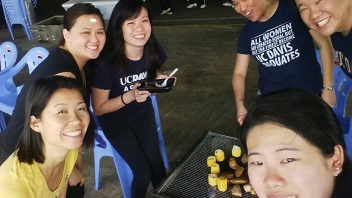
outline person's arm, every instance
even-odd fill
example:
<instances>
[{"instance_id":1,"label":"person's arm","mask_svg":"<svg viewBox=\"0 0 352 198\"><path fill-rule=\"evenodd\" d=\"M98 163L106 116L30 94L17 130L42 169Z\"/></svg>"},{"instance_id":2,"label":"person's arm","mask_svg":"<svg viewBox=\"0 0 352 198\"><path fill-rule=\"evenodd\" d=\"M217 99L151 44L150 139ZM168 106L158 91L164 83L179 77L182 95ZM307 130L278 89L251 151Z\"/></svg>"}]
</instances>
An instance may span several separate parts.
<instances>
[{"instance_id":1,"label":"person's arm","mask_svg":"<svg viewBox=\"0 0 352 198\"><path fill-rule=\"evenodd\" d=\"M68 186L68 184L66 181L66 185L65 183L62 189L60 194L60 198L66 198Z\"/></svg>"},{"instance_id":2,"label":"person's arm","mask_svg":"<svg viewBox=\"0 0 352 198\"><path fill-rule=\"evenodd\" d=\"M72 172L69 178L69 185L72 186L76 186L79 182L80 186L83 186L84 184L84 174L83 157L83 150L82 145L79 149L78 147L78 154L76 162L74 167L73 168Z\"/></svg>"},{"instance_id":3,"label":"person's arm","mask_svg":"<svg viewBox=\"0 0 352 198\"><path fill-rule=\"evenodd\" d=\"M151 94L147 91L138 90L137 87L140 86L140 83L135 83L132 90L126 92L121 95L114 98L109 99L109 96L110 90L105 90L92 87L92 99L93 109L96 115L101 115L112 112L116 111L135 100L138 102L144 102Z\"/></svg>"},{"instance_id":4,"label":"person's arm","mask_svg":"<svg viewBox=\"0 0 352 198\"><path fill-rule=\"evenodd\" d=\"M245 85L245 79L248 68L250 58L249 54L237 54L234 69L232 80L232 85L235 97L236 104L237 110L237 114L236 118L240 125L242 125L244 119L246 114L247 114L247 110L244 105Z\"/></svg>"},{"instance_id":5,"label":"person's arm","mask_svg":"<svg viewBox=\"0 0 352 198\"><path fill-rule=\"evenodd\" d=\"M309 31L319 49L320 49L320 54L322 67L323 79L323 87L333 87L334 85L334 50L329 36L324 36L317 32L313 30ZM334 90L330 89L322 89L322 93L321 96L324 101L332 107L335 103L336 102L336 98Z\"/></svg>"}]
</instances>

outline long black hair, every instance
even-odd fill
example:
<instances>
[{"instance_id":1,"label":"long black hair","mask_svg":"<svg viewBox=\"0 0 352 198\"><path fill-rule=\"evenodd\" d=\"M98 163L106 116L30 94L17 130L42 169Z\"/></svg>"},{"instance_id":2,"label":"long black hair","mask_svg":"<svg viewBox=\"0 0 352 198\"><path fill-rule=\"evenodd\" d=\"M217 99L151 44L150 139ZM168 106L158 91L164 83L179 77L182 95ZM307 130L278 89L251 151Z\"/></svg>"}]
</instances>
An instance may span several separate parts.
<instances>
[{"instance_id":1,"label":"long black hair","mask_svg":"<svg viewBox=\"0 0 352 198\"><path fill-rule=\"evenodd\" d=\"M137 18L141 12L142 8L146 9L148 14L151 25L152 27L152 22L153 14L150 8L146 5L144 1L140 0L120 0L115 6L112 12L111 16L106 33L106 42L104 47L98 59L104 63L102 64L112 64L119 68L119 71L124 71L128 68L129 64L129 60L126 55L125 50L125 40L124 40L122 27L124 22L129 19ZM146 43L144 47L144 55L146 59L147 69L147 79L153 79L156 77L157 71L160 71L162 64L158 53L159 49L159 45L155 37L153 32L153 28L151 28L151 33L150 37Z\"/></svg>"}]
</instances>

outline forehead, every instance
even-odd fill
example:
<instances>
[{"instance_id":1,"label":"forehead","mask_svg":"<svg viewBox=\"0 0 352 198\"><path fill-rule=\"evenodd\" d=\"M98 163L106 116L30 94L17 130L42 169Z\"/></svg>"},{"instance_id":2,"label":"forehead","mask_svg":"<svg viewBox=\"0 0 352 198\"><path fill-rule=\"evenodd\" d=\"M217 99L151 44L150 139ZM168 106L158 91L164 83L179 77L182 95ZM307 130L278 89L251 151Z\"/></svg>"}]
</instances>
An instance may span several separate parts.
<instances>
[{"instance_id":1,"label":"forehead","mask_svg":"<svg viewBox=\"0 0 352 198\"><path fill-rule=\"evenodd\" d=\"M242 2L248 4L259 4L262 0L231 0L231 2L235 2L238 3ZM263 0L265 1L266 1L268 0Z\"/></svg>"},{"instance_id":2,"label":"forehead","mask_svg":"<svg viewBox=\"0 0 352 198\"><path fill-rule=\"evenodd\" d=\"M248 152L274 152L280 149L287 147L291 147L296 148L300 150L312 150L310 151L317 150L304 139L295 132L289 129L276 125L267 123L265 124L259 125L250 130L246 140L247 144Z\"/></svg>"},{"instance_id":3,"label":"forehead","mask_svg":"<svg viewBox=\"0 0 352 198\"><path fill-rule=\"evenodd\" d=\"M314 0L295 0L295 1L297 5L298 7L299 5L300 4L309 4L314 2Z\"/></svg>"},{"instance_id":4,"label":"forehead","mask_svg":"<svg viewBox=\"0 0 352 198\"><path fill-rule=\"evenodd\" d=\"M77 27L86 26L90 27L93 26L101 26L102 28L103 24L101 19L98 15L92 14L90 15L83 15L77 18L75 23L73 27Z\"/></svg>"},{"instance_id":5,"label":"forehead","mask_svg":"<svg viewBox=\"0 0 352 198\"><path fill-rule=\"evenodd\" d=\"M62 102L69 103L76 103L79 101L83 101L83 98L81 93L76 89L73 89L61 88L52 94L48 101L48 107L50 103L51 104L60 103Z\"/></svg>"},{"instance_id":6,"label":"forehead","mask_svg":"<svg viewBox=\"0 0 352 198\"><path fill-rule=\"evenodd\" d=\"M303 5L311 5L316 4L317 0L295 0L297 7L299 7Z\"/></svg>"},{"instance_id":7,"label":"forehead","mask_svg":"<svg viewBox=\"0 0 352 198\"><path fill-rule=\"evenodd\" d=\"M144 7L142 7L139 13L135 13L131 18L125 19L128 20L132 20L143 17L149 17L148 14L147 9Z\"/></svg>"},{"instance_id":8,"label":"forehead","mask_svg":"<svg viewBox=\"0 0 352 198\"><path fill-rule=\"evenodd\" d=\"M247 142L254 142L262 144L268 141L272 142L276 141L277 142L286 143L284 142L289 142L297 135L292 131L283 127L272 124L266 123L264 124L258 125L254 127L250 130L248 135L247 138Z\"/></svg>"}]
</instances>

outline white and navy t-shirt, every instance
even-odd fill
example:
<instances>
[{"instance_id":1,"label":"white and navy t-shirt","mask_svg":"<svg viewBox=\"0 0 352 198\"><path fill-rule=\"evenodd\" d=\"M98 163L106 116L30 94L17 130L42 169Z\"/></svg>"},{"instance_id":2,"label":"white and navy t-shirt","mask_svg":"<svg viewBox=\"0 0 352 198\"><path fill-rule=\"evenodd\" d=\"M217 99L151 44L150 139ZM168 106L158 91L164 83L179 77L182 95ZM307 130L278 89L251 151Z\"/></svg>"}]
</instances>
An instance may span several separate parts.
<instances>
[{"instance_id":1,"label":"white and navy t-shirt","mask_svg":"<svg viewBox=\"0 0 352 198\"><path fill-rule=\"evenodd\" d=\"M248 21L243 28L238 39L238 45L237 52L240 54L251 54L259 63L258 67L259 73L259 80L258 85L261 93L265 93L286 88L301 88L316 93L320 93L322 86L322 77L320 65L317 61L315 53L315 47L308 28L302 21L297 8L287 0L280 0L277 10L271 18L264 22L254 22Z\"/></svg>"},{"instance_id":2,"label":"white and navy t-shirt","mask_svg":"<svg viewBox=\"0 0 352 198\"><path fill-rule=\"evenodd\" d=\"M97 64L95 70L94 68L92 86L99 89L110 90L109 99L114 98L121 95L126 92L133 89L133 83L145 79L147 76L147 67L146 58L144 54L140 60L129 60L129 65L126 70L122 72L116 65L110 64ZM98 117L100 124L108 123L108 122L121 120L124 119L132 119L137 116L140 109L151 102L150 97L144 102L140 103L133 101L127 105L120 109L114 112L104 114ZM160 46L158 51L160 60L162 64L166 61L167 57L163 50Z\"/></svg>"}]
</instances>

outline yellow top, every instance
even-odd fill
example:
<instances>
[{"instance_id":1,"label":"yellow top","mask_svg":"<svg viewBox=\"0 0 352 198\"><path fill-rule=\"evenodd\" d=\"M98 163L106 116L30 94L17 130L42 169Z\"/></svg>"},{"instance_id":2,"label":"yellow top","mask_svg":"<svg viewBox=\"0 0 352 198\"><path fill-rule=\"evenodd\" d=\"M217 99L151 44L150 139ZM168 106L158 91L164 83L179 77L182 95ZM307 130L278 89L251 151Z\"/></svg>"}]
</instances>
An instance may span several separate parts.
<instances>
[{"instance_id":1,"label":"yellow top","mask_svg":"<svg viewBox=\"0 0 352 198\"><path fill-rule=\"evenodd\" d=\"M3 198L56 198L60 197L61 190L68 183L68 179L73 169L77 159L78 153L78 149L72 149L68 154L65 159L65 164L62 178L60 184L56 190L52 191L48 188L46 181L40 170L37 162L35 162L31 165L24 163L19 163L17 155L18 149L1 165L0 170L0 197Z\"/></svg>"}]
</instances>

